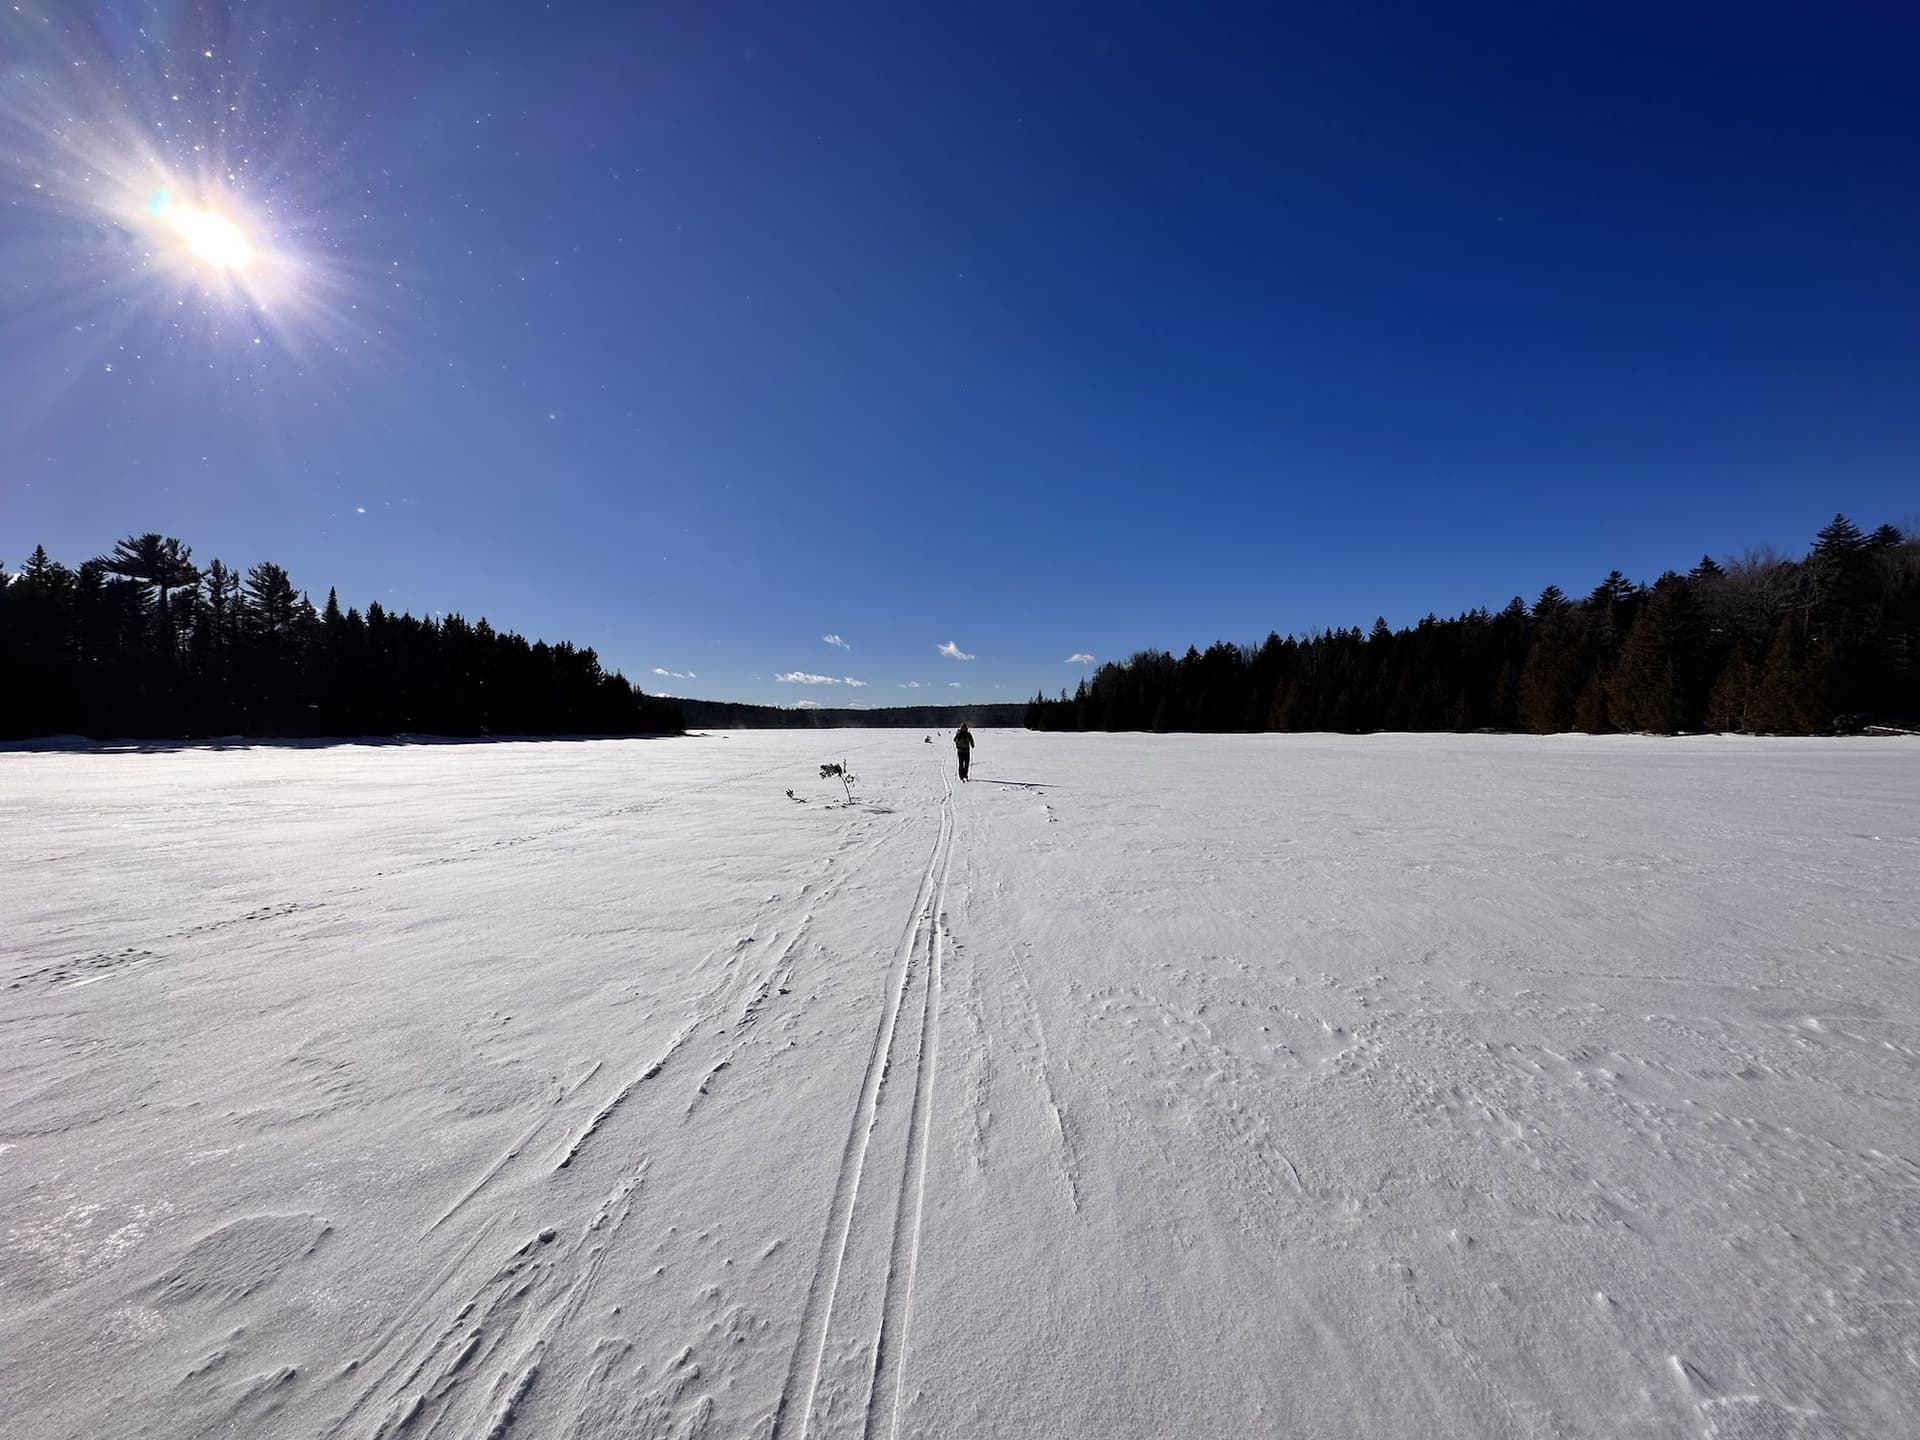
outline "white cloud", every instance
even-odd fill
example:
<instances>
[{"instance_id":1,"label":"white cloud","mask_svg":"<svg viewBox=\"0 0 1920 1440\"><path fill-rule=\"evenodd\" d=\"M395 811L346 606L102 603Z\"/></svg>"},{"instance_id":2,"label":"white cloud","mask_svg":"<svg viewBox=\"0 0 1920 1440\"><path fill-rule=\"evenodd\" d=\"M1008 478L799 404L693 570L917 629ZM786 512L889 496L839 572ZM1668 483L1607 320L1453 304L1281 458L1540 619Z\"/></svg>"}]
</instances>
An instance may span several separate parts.
<instances>
[{"instance_id":1,"label":"white cloud","mask_svg":"<svg viewBox=\"0 0 1920 1440\"><path fill-rule=\"evenodd\" d=\"M1095 664L1095 657L1091 653L1078 652L1069 656L1064 663L1071 664Z\"/></svg>"},{"instance_id":2,"label":"white cloud","mask_svg":"<svg viewBox=\"0 0 1920 1440\"><path fill-rule=\"evenodd\" d=\"M956 682L948 682L948 688L963 688L963 682L954 681Z\"/></svg>"},{"instance_id":3,"label":"white cloud","mask_svg":"<svg viewBox=\"0 0 1920 1440\"><path fill-rule=\"evenodd\" d=\"M820 708L819 702L811 700L802 700L794 703L791 708L802 710L807 710Z\"/></svg>"},{"instance_id":4,"label":"white cloud","mask_svg":"<svg viewBox=\"0 0 1920 1440\"><path fill-rule=\"evenodd\" d=\"M667 678L682 679L692 679L698 676L693 672L676 672L656 665L652 670L653 675Z\"/></svg>"},{"instance_id":5,"label":"white cloud","mask_svg":"<svg viewBox=\"0 0 1920 1440\"><path fill-rule=\"evenodd\" d=\"M851 677L838 677L797 670L779 674L774 677L777 682L808 685L845 685L856 688L864 687L868 682Z\"/></svg>"},{"instance_id":6,"label":"white cloud","mask_svg":"<svg viewBox=\"0 0 1920 1440\"><path fill-rule=\"evenodd\" d=\"M938 653L953 659L965 661L970 661L976 658L974 654L963 651L955 642L949 641L937 646Z\"/></svg>"},{"instance_id":7,"label":"white cloud","mask_svg":"<svg viewBox=\"0 0 1920 1440\"><path fill-rule=\"evenodd\" d=\"M850 646L838 633L827 633L821 637L824 643L846 650L850 650Z\"/></svg>"},{"instance_id":8,"label":"white cloud","mask_svg":"<svg viewBox=\"0 0 1920 1440\"><path fill-rule=\"evenodd\" d=\"M899 688L916 689L925 688L922 684L922 682L917 681L901 682Z\"/></svg>"}]
</instances>

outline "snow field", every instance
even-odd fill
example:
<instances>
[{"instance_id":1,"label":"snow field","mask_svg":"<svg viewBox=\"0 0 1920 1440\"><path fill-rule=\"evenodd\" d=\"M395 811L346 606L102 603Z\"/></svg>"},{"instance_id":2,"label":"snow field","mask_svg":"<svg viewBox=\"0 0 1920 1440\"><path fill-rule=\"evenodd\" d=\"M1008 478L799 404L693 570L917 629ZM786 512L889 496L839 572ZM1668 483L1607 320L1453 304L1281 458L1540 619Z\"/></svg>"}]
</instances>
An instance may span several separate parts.
<instances>
[{"instance_id":1,"label":"snow field","mask_svg":"<svg viewBox=\"0 0 1920 1440\"><path fill-rule=\"evenodd\" d=\"M0 1435L112 1435L1901 1436L1920 1432L1920 906L1920 746L1901 741L983 735L965 786L944 735L836 731L599 742L0 754ZM853 806L817 766L846 756L859 778Z\"/></svg>"}]
</instances>

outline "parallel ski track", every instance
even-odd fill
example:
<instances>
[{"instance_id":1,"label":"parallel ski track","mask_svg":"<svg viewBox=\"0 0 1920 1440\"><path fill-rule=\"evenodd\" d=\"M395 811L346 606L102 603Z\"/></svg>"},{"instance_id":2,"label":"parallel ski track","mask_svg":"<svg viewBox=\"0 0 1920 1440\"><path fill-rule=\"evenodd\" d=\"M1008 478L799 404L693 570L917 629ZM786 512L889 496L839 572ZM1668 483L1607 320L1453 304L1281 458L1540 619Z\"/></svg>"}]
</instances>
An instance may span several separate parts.
<instances>
[{"instance_id":1,"label":"parallel ski track","mask_svg":"<svg viewBox=\"0 0 1920 1440\"><path fill-rule=\"evenodd\" d=\"M926 985L914 1082L913 1107L899 1185L886 1285L869 1374L865 1435L893 1434L896 1430L906 1332L909 1324L923 1210L938 1021L943 915L954 829L952 785L942 770L940 825L896 957L835 1183L826 1226L785 1382L774 1415L769 1440L807 1440L825 1366L836 1299L852 1245L855 1206L866 1175L869 1151L899 1034L901 1014L918 969Z\"/></svg>"},{"instance_id":2,"label":"parallel ski track","mask_svg":"<svg viewBox=\"0 0 1920 1440\"><path fill-rule=\"evenodd\" d=\"M927 965L921 1037L911 1120L880 1327L875 1342L874 1365L866 1412L865 1440L897 1436L904 1393L906 1352L921 1242L934 1085L938 1056L938 1036L946 931L946 898L951 858L951 787L943 772L949 840L927 929Z\"/></svg>"}]
</instances>

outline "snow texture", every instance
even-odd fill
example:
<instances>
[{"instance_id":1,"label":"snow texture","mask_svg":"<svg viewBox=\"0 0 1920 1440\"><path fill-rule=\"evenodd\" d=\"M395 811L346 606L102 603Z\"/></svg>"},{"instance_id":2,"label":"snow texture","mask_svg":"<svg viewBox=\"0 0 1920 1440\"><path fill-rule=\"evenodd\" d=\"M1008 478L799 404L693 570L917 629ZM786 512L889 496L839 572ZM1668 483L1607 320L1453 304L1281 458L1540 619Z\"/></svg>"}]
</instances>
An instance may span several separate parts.
<instances>
[{"instance_id":1,"label":"snow texture","mask_svg":"<svg viewBox=\"0 0 1920 1440\"><path fill-rule=\"evenodd\" d=\"M1887 1437L1920 1434L1920 747L1912 742L1450 737L1115 737L986 732L964 786L944 734L856 731L582 743L43 751L0 755L0 1424L6 1437L740 1436ZM817 767L845 758L859 778L853 803Z\"/></svg>"}]
</instances>

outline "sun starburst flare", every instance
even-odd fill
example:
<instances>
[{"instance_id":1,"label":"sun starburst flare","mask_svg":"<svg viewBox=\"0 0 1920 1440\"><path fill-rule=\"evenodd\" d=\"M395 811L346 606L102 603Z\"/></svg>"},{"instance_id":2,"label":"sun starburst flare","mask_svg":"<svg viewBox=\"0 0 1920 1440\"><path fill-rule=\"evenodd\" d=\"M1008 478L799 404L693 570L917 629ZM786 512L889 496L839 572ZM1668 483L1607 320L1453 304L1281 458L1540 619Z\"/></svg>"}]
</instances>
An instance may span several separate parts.
<instances>
[{"instance_id":1,"label":"sun starburst flare","mask_svg":"<svg viewBox=\"0 0 1920 1440\"><path fill-rule=\"evenodd\" d=\"M0 260L15 285L16 317L34 331L48 358L37 392L16 413L47 413L87 375L114 374L116 384L130 383L140 360L188 359L216 385L244 379L283 355L313 378L348 354L364 365L383 331L373 301L394 286L374 283L372 262L354 263L353 238L365 219L365 187L350 188L345 176L352 145L316 115L305 94L277 91L264 51L248 69L237 68L212 46L141 30L112 29L103 21L48 26L39 53L0 60L0 198L15 217L0 238Z\"/></svg>"}]
</instances>

